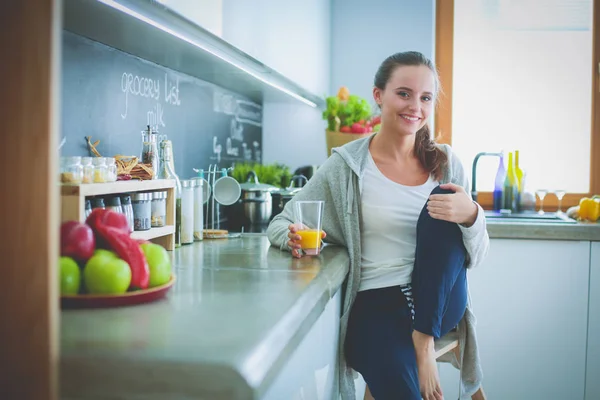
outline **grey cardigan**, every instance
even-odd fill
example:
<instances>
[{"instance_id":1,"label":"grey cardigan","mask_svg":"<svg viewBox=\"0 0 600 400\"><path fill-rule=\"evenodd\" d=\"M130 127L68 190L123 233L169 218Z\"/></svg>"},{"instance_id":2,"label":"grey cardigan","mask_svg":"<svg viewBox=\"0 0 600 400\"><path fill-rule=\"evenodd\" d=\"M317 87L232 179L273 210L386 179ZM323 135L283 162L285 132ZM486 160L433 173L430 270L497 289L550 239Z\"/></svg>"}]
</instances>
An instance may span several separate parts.
<instances>
[{"instance_id":1,"label":"grey cardigan","mask_svg":"<svg viewBox=\"0 0 600 400\"><path fill-rule=\"evenodd\" d=\"M327 234L326 243L344 246L348 250L350 261L349 272L342 287L343 303L340 324L339 353L339 383L342 400L355 400L354 380L355 372L345 363L344 342L351 308L357 294L360 283L361 242L360 227L362 180L372 136L356 140L333 150L332 154L318 170L306 186L287 203L283 211L273 219L268 228L267 233L271 244L283 250L290 251L287 245L288 226L293 220L292 202L300 200L325 200L322 227ZM460 388L461 398L468 399L481 386L482 372L479 359L475 329L476 320L471 310L470 295L467 309L458 327L460 354L459 361L452 351L439 360L452 363L456 368L460 368L461 382ZM479 211L475 223L469 228L461 226L464 242L468 255L468 268L476 267L487 256L489 241L483 210L479 205ZM469 193L468 180L460 160L453 155L449 145L438 145L447 154L449 162L441 183L454 183L463 187Z\"/></svg>"}]
</instances>

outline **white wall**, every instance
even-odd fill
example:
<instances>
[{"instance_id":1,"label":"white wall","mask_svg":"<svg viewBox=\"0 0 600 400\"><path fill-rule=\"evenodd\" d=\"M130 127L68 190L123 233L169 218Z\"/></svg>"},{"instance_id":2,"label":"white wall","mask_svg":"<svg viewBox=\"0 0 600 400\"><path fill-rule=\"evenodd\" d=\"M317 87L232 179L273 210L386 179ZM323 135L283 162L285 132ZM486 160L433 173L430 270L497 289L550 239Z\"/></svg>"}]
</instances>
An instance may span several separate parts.
<instances>
[{"instance_id":1,"label":"white wall","mask_svg":"<svg viewBox=\"0 0 600 400\"><path fill-rule=\"evenodd\" d=\"M330 92L335 94L340 86L347 86L351 92L366 98L373 104L372 97L373 78L379 65L387 56L400 51L417 50L431 58L434 56L435 22L435 0L331 0L332 6L332 42L331 83Z\"/></svg>"},{"instance_id":2,"label":"white wall","mask_svg":"<svg viewBox=\"0 0 600 400\"><path fill-rule=\"evenodd\" d=\"M329 91L331 4L330 0L258 0L254 1L240 0L223 0L223 38L234 45L312 92L325 96ZM277 103L266 100L263 105L263 163L282 162L294 169L299 166L311 164L320 164L326 159L325 136L325 124L321 117L321 111L298 102L284 103Z\"/></svg>"}]
</instances>

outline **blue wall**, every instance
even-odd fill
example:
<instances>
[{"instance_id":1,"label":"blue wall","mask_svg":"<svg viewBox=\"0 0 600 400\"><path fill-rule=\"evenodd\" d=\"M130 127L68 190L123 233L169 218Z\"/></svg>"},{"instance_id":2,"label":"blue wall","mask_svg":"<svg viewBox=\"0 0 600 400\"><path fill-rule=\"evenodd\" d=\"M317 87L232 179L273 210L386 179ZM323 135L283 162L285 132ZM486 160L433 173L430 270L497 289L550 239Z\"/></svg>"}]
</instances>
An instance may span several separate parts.
<instances>
[{"instance_id":1,"label":"blue wall","mask_svg":"<svg viewBox=\"0 0 600 400\"><path fill-rule=\"evenodd\" d=\"M420 51L430 58L434 56L435 22L435 0L332 0L331 67L331 81L330 92L335 94L340 86L347 86L351 92L366 98L373 104L372 97L373 78L380 63L388 56L396 52L412 50Z\"/></svg>"}]
</instances>

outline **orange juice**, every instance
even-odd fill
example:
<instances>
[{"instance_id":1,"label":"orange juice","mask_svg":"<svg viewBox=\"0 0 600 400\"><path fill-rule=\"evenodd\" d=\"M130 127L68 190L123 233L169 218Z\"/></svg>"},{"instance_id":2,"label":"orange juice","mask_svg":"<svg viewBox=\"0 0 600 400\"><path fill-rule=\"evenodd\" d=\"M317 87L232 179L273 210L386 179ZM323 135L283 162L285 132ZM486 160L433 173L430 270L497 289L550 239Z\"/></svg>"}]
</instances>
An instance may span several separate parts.
<instances>
[{"instance_id":1,"label":"orange juice","mask_svg":"<svg viewBox=\"0 0 600 400\"><path fill-rule=\"evenodd\" d=\"M300 244L303 250L312 250L320 248L321 238L321 231L312 229L308 230L301 230L296 233L301 236ZM316 253L318 254L318 250Z\"/></svg>"}]
</instances>

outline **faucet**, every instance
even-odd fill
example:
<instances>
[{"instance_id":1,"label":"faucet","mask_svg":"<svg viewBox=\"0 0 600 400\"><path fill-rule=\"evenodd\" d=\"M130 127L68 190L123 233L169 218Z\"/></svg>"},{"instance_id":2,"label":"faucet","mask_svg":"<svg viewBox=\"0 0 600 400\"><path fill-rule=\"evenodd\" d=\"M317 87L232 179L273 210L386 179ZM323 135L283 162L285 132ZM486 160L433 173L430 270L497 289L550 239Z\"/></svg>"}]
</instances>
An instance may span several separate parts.
<instances>
[{"instance_id":1,"label":"faucet","mask_svg":"<svg viewBox=\"0 0 600 400\"><path fill-rule=\"evenodd\" d=\"M490 152L479 152L475 157L473 162L472 171L472 187L471 194L473 201L477 201L476 178L477 177L476 172L477 164L480 157L485 156L493 156L501 158L504 156L503 152L496 152L498 153Z\"/></svg>"}]
</instances>

